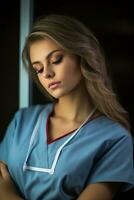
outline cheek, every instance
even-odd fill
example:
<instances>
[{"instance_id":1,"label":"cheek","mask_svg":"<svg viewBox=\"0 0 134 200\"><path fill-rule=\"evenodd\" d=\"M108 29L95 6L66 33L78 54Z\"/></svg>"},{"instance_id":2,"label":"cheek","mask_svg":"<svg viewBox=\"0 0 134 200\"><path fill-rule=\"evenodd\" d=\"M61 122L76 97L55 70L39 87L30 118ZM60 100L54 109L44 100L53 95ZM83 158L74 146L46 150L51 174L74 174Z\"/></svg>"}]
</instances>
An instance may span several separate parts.
<instances>
[{"instance_id":1,"label":"cheek","mask_svg":"<svg viewBox=\"0 0 134 200\"><path fill-rule=\"evenodd\" d=\"M74 76L72 77L79 75L80 77L81 73L80 64L78 60L76 59L72 59L67 61L66 62L63 69L64 69L63 72L66 76Z\"/></svg>"},{"instance_id":2,"label":"cheek","mask_svg":"<svg viewBox=\"0 0 134 200\"><path fill-rule=\"evenodd\" d=\"M82 78L82 76L81 71L79 66L70 65L70 66L66 68L64 73L66 78L70 80L71 82L72 78L74 80L78 80Z\"/></svg>"},{"instance_id":3,"label":"cheek","mask_svg":"<svg viewBox=\"0 0 134 200\"><path fill-rule=\"evenodd\" d=\"M39 76L38 78L40 83L43 87L47 88L47 84L45 80L43 80L45 79Z\"/></svg>"}]
</instances>

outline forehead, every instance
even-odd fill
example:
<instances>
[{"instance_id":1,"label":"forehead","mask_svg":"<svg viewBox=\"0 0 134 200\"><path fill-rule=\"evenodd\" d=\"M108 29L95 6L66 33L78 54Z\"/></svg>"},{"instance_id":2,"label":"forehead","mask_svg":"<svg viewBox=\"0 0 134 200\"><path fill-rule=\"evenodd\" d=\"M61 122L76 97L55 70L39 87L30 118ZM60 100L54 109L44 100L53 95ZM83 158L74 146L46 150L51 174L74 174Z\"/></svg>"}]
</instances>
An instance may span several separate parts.
<instances>
[{"instance_id":1,"label":"forehead","mask_svg":"<svg viewBox=\"0 0 134 200\"><path fill-rule=\"evenodd\" d=\"M43 56L43 57L47 57L49 53L55 50L59 50L57 49L61 50L61 48L57 43L52 40L47 38L48 39L44 39L36 41L30 45L29 54L30 52L30 58L33 63L36 59L37 60Z\"/></svg>"}]
</instances>

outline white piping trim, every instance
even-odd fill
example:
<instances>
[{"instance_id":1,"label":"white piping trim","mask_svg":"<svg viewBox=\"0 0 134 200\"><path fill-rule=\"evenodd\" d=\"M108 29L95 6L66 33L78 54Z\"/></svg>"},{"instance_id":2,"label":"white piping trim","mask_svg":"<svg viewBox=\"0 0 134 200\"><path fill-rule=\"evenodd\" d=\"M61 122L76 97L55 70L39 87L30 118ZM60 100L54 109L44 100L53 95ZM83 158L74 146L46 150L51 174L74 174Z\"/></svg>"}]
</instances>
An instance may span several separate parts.
<instances>
[{"instance_id":1,"label":"white piping trim","mask_svg":"<svg viewBox=\"0 0 134 200\"><path fill-rule=\"evenodd\" d=\"M27 162L31 147L34 141L34 139L38 132L38 130L40 123L43 111L42 111L38 118L37 122L34 129L29 143L29 147L27 153L26 159L25 159L23 167L23 172L27 167L26 161Z\"/></svg>"},{"instance_id":2,"label":"white piping trim","mask_svg":"<svg viewBox=\"0 0 134 200\"><path fill-rule=\"evenodd\" d=\"M56 166L57 163L62 150L65 145L71 141L81 128L85 123L89 120L96 110L96 106L91 112L87 118L86 119L74 133L74 134L71 135L58 149L56 153L53 161L52 166L51 168L41 168L30 166L27 165L27 162L30 151L30 149L34 141L34 139L38 131L36 130L38 130L41 118L43 112L42 111L39 117L38 120L34 129L31 137L29 146L26 158L24 162L23 169L23 171L28 170L36 171L41 172L45 172L50 174L54 174Z\"/></svg>"}]
</instances>

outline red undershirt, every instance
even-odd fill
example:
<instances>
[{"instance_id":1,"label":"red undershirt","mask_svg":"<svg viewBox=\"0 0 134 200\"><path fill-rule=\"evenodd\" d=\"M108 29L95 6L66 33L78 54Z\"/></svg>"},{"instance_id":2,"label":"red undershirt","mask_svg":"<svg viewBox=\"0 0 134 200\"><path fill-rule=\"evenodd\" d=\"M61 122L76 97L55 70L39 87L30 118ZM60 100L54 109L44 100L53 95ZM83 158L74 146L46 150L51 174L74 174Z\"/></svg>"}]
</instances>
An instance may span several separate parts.
<instances>
[{"instance_id":1,"label":"red undershirt","mask_svg":"<svg viewBox=\"0 0 134 200\"><path fill-rule=\"evenodd\" d=\"M49 121L52 114L52 111L48 116L46 124L46 132L47 144L50 144L56 141L57 140L58 140L70 134L76 130L78 129L75 129L67 133L65 133L61 136L56 138L57 139L51 139L49 136ZM101 116L99 115L97 116L92 116L84 125L88 122L93 120L94 119L98 118L99 117Z\"/></svg>"}]
</instances>

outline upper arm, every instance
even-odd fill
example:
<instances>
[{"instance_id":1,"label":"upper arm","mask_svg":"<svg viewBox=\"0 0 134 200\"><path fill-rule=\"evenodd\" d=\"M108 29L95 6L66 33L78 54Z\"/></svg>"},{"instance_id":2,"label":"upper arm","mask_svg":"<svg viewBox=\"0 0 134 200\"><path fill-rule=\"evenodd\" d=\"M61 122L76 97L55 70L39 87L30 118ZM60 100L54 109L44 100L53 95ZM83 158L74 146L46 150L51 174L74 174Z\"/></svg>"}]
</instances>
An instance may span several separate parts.
<instances>
[{"instance_id":1,"label":"upper arm","mask_svg":"<svg viewBox=\"0 0 134 200\"><path fill-rule=\"evenodd\" d=\"M121 183L108 182L98 183L88 185L82 192L78 198L77 200L112 200L119 191L121 184Z\"/></svg>"}]
</instances>

